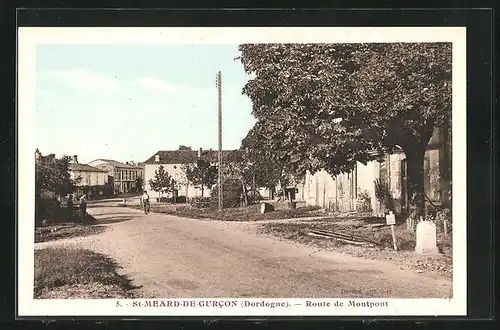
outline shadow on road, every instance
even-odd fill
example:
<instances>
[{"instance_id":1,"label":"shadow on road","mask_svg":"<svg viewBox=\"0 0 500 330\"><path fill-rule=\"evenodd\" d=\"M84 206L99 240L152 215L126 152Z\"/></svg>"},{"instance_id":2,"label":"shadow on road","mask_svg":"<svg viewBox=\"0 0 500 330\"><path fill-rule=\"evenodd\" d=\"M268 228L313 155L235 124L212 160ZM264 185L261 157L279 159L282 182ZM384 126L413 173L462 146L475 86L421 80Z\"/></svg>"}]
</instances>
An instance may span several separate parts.
<instances>
[{"instance_id":1,"label":"shadow on road","mask_svg":"<svg viewBox=\"0 0 500 330\"><path fill-rule=\"evenodd\" d=\"M94 218L95 220L94 224L106 224L117 223L131 220L132 218L133 217L123 215L125 216L116 216L104 217L97 219Z\"/></svg>"}]
</instances>

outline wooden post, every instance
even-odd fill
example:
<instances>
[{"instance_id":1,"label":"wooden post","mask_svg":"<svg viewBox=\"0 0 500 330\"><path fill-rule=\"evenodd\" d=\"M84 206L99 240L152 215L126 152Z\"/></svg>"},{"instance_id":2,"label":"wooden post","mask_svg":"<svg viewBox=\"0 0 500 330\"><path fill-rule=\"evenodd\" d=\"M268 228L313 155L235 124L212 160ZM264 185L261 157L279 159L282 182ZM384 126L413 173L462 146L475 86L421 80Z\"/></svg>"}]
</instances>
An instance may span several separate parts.
<instances>
[{"instance_id":1,"label":"wooden post","mask_svg":"<svg viewBox=\"0 0 500 330\"><path fill-rule=\"evenodd\" d=\"M221 86L222 84L221 77L221 73L219 70L217 78L218 96L218 149L219 147L218 154L218 208L221 213L223 209L223 190L222 183L223 185L222 174L222 90Z\"/></svg>"},{"instance_id":2,"label":"wooden post","mask_svg":"<svg viewBox=\"0 0 500 330\"><path fill-rule=\"evenodd\" d=\"M395 251L397 251L397 247L396 240L394 224L395 226L395 216L393 212L391 211L390 210L388 215L386 215L386 223L391 225L391 230L393 242L393 246Z\"/></svg>"},{"instance_id":3,"label":"wooden post","mask_svg":"<svg viewBox=\"0 0 500 330\"><path fill-rule=\"evenodd\" d=\"M255 173L255 168L253 171L253 178L252 176L253 184L253 197L255 203L256 200L256 188Z\"/></svg>"},{"instance_id":4,"label":"wooden post","mask_svg":"<svg viewBox=\"0 0 500 330\"><path fill-rule=\"evenodd\" d=\"M396 239L394 225L391 225L391 229L393 242L394 250L397 251L397 248Z\"/></svg>"},{"instance_id":5,"label":"wooden post","mask_svg":"<svg viewBox=\"0 0 500 330\"><path fill-rule=\"evenodd\" d=\"M172 180L172 200L173 204L176 204L176 194L175 190L176 186L175 180Z\"/></svg>"}]
</instances>

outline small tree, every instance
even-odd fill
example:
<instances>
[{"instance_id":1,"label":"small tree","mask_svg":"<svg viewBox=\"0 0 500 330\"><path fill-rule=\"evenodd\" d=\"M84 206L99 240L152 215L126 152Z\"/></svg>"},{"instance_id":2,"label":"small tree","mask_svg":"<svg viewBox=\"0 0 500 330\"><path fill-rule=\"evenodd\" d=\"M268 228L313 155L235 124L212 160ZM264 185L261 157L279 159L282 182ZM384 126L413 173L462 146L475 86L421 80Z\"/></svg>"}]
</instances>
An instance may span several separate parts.
<instances>
[{"instance_id":1,"label":"small tree","mask_svg":"<svg viewBox=\"0 0 500 330\"><path fill-rule=\"evenodd\" d=\"M203 158L197 160L196 165L185 165L185 172L186 178L195 188L200 188L202 193L202 197L204 197L204 191L205 187L212 188L217 181L218 169L217 165L211 163L207 160Z\"/></svg>"},{"instance_id":2,"label":"small tree","mask_svg":"<svg viewBox=\"0 0 500 330\"><path fill-rule=\"evenodd\" d=\"M163 165L160 165L158 170L155 170L155 175L154 179L149 179L149 183L152 189L159 194L159 198L161 198L163 193L172 191L172 178L164 168Z\"/></svg>"},{"instance_id":3,"label":"small tree","mask_svg":"<svg viewBox=\"0 0 500 330\"><path fill-rule=\"evenodd\" d=\"M141 177L137 177L135 181L135 188L136 192L140 192L142 190L143 184L143 179Z\"/></svg>"}]
</instances>

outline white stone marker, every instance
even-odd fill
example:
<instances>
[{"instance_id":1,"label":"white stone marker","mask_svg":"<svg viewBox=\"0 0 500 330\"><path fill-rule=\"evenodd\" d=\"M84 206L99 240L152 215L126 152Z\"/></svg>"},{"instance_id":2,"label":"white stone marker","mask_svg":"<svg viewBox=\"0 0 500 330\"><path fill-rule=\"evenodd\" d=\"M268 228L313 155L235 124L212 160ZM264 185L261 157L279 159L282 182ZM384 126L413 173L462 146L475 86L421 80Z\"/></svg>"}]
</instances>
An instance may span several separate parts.
<instances>
[{"instance_id":1,"label":"white stone marker","mask_svg":"<svg viewBox=\"0 0 500 330\"><path fill-rule=\"evenodd\" d=\"M439 253L437 246L436 227L434 223L429 221L422 221L418 223L416 230L416 246L415 251L420 254L427 254L431 255Z\"/></svg>"}]
</instances>

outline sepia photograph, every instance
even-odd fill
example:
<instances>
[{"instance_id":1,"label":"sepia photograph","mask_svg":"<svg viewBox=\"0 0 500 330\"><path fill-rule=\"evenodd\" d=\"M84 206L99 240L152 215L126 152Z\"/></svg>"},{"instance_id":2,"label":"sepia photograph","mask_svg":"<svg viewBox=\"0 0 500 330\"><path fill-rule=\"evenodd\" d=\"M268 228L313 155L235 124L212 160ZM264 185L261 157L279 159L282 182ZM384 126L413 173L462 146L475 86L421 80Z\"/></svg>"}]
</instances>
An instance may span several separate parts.
<instances>
[{"instance_id":1,"label":"sepia photograph","mask_svg":"<svg viewBox=\"0 0 500 330\"><path fill-rule=\"evenodd\" d=\"M465 116L465 28L331 28L20 28L19 35L19 150L19 197L27 204L19 209L18 238L19 264L18 277L19 311L29 315L466 315L466 273Z\"/></svg>"}]
</instances>

